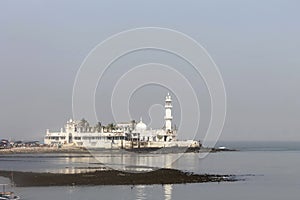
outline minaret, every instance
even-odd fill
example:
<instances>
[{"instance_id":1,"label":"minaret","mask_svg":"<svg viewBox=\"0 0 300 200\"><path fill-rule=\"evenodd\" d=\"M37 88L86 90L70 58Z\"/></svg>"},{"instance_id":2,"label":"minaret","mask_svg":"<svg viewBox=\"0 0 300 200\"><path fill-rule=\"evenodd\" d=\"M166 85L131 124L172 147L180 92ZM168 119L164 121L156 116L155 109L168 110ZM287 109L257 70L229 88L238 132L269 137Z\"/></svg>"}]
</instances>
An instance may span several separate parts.
<instances>
[{"instance_id":1,"label":"minaret","mask_svg":"<svg viewBox=\"0 0 300 200\"><path fill-rule=\"evenodd\" d=\"M172 109L172 104L171 104L172 102L170 94L168 93L165 99L165 118L164 116L165 122L165 129L166 131L170 130L171 132L172 128L172 117L173 119L171 111Z\"/></svg>"}]
</instances>

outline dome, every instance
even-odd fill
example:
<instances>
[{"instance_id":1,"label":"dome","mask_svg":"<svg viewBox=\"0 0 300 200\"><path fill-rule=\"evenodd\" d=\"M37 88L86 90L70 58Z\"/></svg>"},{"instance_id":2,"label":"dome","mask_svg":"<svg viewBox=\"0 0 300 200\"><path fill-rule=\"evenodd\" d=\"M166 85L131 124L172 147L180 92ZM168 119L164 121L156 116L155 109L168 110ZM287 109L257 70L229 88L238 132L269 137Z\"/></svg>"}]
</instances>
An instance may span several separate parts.
<instances>
[{"instance_id":1,"label":"dome","mask_svg":"<svg viewBox=\"0 0 300 200\"><path fill-rule=\"evenodd\" d=\"M135 128L137 131L141 132L146 130L147 129L147 125L146 124L142 122L142 118L139 123L138 122Z\"/></svg>"}]
</instances>

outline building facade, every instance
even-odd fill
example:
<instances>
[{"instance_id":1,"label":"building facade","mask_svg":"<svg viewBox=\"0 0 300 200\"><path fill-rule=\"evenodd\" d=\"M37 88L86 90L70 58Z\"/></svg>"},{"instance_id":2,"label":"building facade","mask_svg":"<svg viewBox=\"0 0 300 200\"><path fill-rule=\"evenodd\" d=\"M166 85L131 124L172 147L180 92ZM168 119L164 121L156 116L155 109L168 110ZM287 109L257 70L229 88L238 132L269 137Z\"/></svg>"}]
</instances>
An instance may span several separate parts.
<instances>
[{"instance_id":1,"label":"building facade","mask_svg":"<svg viewBox=\"0 0 300 200\"><path fill-rule=\"evenodd\" d=\"M88 122L84 119L78 121L71 119L67 121L64 127L58 132L52 132L48 129L44 138L44 143L48 145L55 145L74 146L88 148L120 149L121 148L127 149L136 148L151 148L174 147L195 147L200 146L199 142L191 140L187 141L177 141L176 130L172 128L172 100L169 92L165 99L165 127L162 129L149 129L145 123L143 123L142 118L137 124L134 120L130 122L125 122L104 126L99 123L94 126L90 126Z\"/></svg>"}]
</instances>

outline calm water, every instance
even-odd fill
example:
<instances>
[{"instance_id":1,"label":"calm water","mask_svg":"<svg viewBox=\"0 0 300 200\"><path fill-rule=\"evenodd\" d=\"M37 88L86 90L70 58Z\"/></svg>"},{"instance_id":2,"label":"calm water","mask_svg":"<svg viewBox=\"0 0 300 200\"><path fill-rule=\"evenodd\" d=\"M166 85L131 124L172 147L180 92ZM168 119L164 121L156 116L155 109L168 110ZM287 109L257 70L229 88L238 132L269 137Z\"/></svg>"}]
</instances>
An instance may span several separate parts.
<instances>
[{"instance_id":1,"label":"calm water","mask_svg":"<svg viewBox=\"0 0 300 200\"><path fill-rule=\"evenodd\" d=\"M210 154L205 158L200 160L197 154L191 153L183 155L169 167L200 173L211 173L244 175L251 174L256 176L245 176L246 180L232 183L211 183L195 184L173 185L134 186L108 186L42 187L14 188L15 192L23 197L23 199L31 200L70 199L74 200L91 199L180 199L215 199L248 200L259 199L272 200L276 199L280 200L299 199L300 195L300 143L266 143L254 143L250 144L236 143L225 143L219 145L242 149L242 151L234 152L227 152ZM82 156L77 154L54 155L49 154L47 155L32 155L0 156L0 169L30 171L49 171L65 173L72 173L87 170L87 167L92 168L100 168L104 166L98 163L95 159L87 155ZM147 164L156 164L157 160L154 155L141 157L141 160ZM112 156L105 155L103 161L109 162L118 158L118 154ZM173 155L167 155L160 161L165 162L177 156ZM4 178L0 178L0 182L8 182ZM130 159L125 157L121 159Z\"/></svg>"}]
</instances>

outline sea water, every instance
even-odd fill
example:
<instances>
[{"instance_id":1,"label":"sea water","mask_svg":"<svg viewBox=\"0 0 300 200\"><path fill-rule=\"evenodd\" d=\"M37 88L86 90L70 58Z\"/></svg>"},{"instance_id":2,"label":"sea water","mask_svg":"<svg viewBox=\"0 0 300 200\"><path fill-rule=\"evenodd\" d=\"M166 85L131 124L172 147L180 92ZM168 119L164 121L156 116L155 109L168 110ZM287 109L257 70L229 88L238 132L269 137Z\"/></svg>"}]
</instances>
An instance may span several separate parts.
<instances>
[{"instance_id":1,"label":"sea water","mask_svg":"<svg viewBox=\"0 0 300 200\"><path fill-rule=\"evenodd\" d=\"M207 156L203 159L199 159L198 153L189 153L181 155L179 159L172 163L170 167L182 170L198 173L229 174L239 175L243 180L235 182L184 184L166 185L112 186L80 186L48 187L16 187L12 189L25 200L39 200L68 199L76 200L89 199L94 200L105 199L163 199L167 200L174 199L212 199L249 200L257 199L270 200L283 200L300 199L300 143L230 143L226 142L218 145L241 149L241 151L212 153ZM95 159L87 154L36 154L30 155L26 154L20 155L0 155L0 170L10 170L70 173L90 170L99 167L103 167L103 164L99 164ZM0 182L8 182L6 178L1 178ZM178 155L165 155L170 157ZM152 155L148 155L150 160Z\"/></svg>"}]
</instances>

